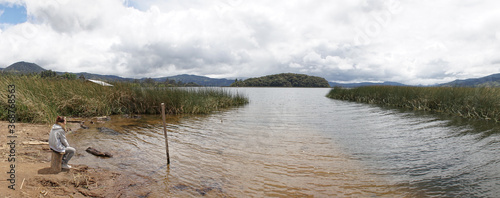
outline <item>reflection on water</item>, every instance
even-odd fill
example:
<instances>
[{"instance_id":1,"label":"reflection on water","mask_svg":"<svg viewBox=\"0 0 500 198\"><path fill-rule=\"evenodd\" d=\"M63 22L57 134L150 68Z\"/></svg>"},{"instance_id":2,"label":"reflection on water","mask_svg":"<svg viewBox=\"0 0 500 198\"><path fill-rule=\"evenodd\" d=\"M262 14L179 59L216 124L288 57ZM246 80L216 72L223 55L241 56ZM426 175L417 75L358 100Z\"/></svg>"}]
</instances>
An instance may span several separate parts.
<instances>
[{"instance_id":1,"label":"reflection on water","mask_svg":"<svg viewBox=\"0 0 500 198\"><path fill-rule=\"evenodd\" d=\"M169 116L167 120L171 162L171 166L166 166L165 148L160 116L144 116L140 119L132 119L115 116L111 122L100 124L87 130L80 130L68 135L69 141L80 151L72 161L76 164L84 164L122 171L135 177L153 181L149 188L156 197L168 196L177 197L195 196L260 197L274 196L281 197L305 197L309 196L330 197L364 197L439 196L492 197L500 192L495 188L500 182L499 158L497 154L500 147L496 124L490 125L463 123L429 114L387 109L369 105L333 100L323 97L330 89L316 89L238 88L237 92L245 94L250 98L250 105L204 116ZM95 157L83 151L89 146L113 153L115 158L106 159ZM108 127L120 133L116 135L98 132L97 127Z\"/></svg>"}]
</instances>

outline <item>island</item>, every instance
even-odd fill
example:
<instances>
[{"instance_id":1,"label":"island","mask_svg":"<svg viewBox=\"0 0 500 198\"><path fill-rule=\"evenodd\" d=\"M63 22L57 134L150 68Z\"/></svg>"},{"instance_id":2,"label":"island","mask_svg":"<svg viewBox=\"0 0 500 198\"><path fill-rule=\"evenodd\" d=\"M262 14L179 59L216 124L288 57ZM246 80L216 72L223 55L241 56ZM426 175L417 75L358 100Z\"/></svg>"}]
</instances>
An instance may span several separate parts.
<instances>
[{"instance_id":1,"label":"island","mask_svg":"<svg viewBox=\"0 0 500 198\"><path fill-rule=\"evenodd\" d=\"M302 74L286 73L282 73L280 74L271 75L255 78L251 78L244 80L240 80L236 79L235 82L230 85L232 87L330 87L328 81L324 78Z\"/></svg>"}]
</instances>

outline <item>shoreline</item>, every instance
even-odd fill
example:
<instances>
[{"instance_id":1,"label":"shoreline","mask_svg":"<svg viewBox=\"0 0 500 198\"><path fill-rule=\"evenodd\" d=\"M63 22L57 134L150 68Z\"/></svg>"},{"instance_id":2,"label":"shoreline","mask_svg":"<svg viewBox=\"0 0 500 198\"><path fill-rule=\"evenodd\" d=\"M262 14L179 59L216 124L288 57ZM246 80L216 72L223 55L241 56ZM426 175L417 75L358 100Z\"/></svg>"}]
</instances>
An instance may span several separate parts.
<instances>
[{"instance_id":1,"label":"shoreline","mask_svg":"<svg viewBox=\"0 0 500 198\"><path fill-rule=\"evenodd\" d=\"M50 161L51 153L48 144L43 143L48 141L48 135L50 131L51 124L38 124L16 123L17 134L16 143L15 162L13 163L8 161L10 149L7 143L8 139L6 132L0 136L1 145L0 152L4 157L0 161L0 172L2 172L0 183L0 194L6 197L66 197L70 196L75 197L128 197L149 196L154 194L147 187L152 181L150 177L139 175L127 175L120 172L96 167L91 167L80 164L70 164L74 167L69 170L64 170L57 174L41 174L40 170L50 167ZM8 180L11 175L15 175L15 190L9 188L12 184ZM0 128L6 130L9 123L5 121L0 121ZM7 174L12 171L11 164L14 164L15 173ZM76 152L86 152L82 150Z\"/></svg>"},{"instance_id":2,"label":"shoreline","mask_svg":"<svg viewBox=\"0 0 500 198\"><path fill-rule=\"evenodd\" d=\"M435 112L460 117L471 120L476 119L488 121L492 121L496 123L500 122L500 102L499 98L500 94L500 88L496 88L476 87L472 88L466 87L415 87L393 86L367 86L348 89L337 87L333 88L327 95L328 98L370 104L375 104L385 106L422 111Z\"/></svg>"}]
</instances>

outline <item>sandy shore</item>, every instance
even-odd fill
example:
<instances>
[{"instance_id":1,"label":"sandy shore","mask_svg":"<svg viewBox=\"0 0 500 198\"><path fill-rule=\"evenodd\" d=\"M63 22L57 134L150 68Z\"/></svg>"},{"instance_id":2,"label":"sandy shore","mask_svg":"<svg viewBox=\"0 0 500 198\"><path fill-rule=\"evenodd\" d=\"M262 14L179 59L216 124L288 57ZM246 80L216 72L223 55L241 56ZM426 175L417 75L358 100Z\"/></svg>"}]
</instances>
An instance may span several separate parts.
<instances>
[{"instance_id":1,"label":"sandy shore","mask_svg":"<svg viewBox=\"0 0 500 198\"><path fill-rule=\"evenodd\" d=\"M145 197L154 196L154 192L148 191L148 185L151 180L147 177L126 175L115 171L102 169L95 167L89 167L84 164L71 164L74 168L55 174L42 174L44 170L50 167L50 162L51 152L48 145L48 139L51 125L40 125L34 124L16 123L16 132L17 138L9 138L8 122L0 122L0 151L2 158L0 161L0 194L2 197ZM15 139L15 173L12 174L7 172L12 172L10 159L14 158L11 154L11 146L14 144L7 144ZM8 187L12 185L8 180L13 174L15 177L14 191ZM85 152L83 148L76 148L77 152ZM70 127L77 129L80 125L75 125Z\"/></svg>"}]
</instances>

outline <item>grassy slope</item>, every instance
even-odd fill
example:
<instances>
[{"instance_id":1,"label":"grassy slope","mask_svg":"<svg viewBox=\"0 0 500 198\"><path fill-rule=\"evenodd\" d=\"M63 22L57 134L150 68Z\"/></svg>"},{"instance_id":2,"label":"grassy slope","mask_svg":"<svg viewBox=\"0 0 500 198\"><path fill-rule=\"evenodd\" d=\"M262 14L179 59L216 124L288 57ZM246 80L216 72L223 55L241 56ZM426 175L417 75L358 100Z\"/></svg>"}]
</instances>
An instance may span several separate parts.
<instances>
[{"instance_id":1,"label":"grassy slope","mask_svg":"<svg viewBox=\"0 0 500 198\"><path fill-rule=\"evenodd\" d=\"M204 114L224 108L241 105L248 103L247 99L239 95L234 95L222 89L194 89L190 90L173 88L138 88L129 83L115 83L115 87L104 87L93 83L76 80L43 79L38 77L16 76L0 76L0 120L7 120L7 88L10 83L16 85L16 115L19 121L37 123L50 123L57 115L85 117L129 113L144 114L157 114L161 112L160 105L163 101L166 105L166 112L172 114L180 114L184 113L195 114Z\"/></svg>"},{"instance_id":2,"label":"grassy slope","mask_svg":"<svg viewBox=\"0 0 500 198\"><path fill-rule=\"evenodd\" d=\"M362 87L350 89L335 88L331 90L327 97L344 100L375 104L428 111L442 112L467 118L473 118L500 121L500 88L476 88L454 87L410 87L388 86L372 86L368 87Z\"/></svg>"}]
</instances>

